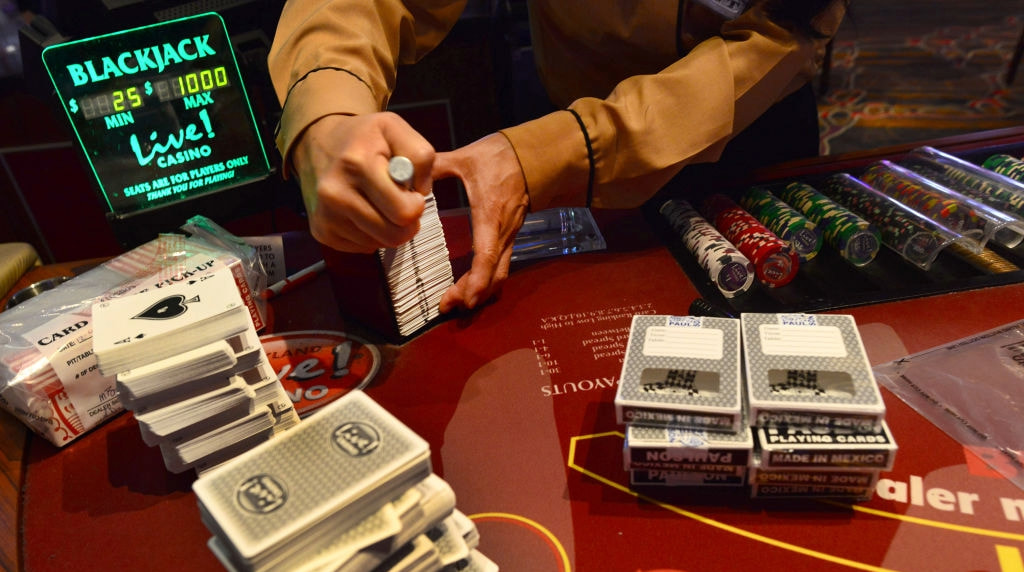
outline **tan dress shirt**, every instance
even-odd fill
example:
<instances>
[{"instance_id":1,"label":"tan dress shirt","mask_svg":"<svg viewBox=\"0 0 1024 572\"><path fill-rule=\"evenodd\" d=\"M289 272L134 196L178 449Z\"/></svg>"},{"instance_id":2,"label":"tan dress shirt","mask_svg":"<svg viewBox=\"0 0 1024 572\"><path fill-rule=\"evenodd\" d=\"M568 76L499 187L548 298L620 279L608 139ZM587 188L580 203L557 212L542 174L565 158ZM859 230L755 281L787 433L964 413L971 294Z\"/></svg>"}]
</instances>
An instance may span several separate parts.
<instances>
[{"instance_id":1,"label":"tan dress shirt","mask_svg":"<svg viewBox=\"0 0 1024 572\"><path fill-rule=\"evenodd\" d=\"M772 105L814 77L827 39L802 40L769 20L757 5L720 28L719 34L706 38L684 25L678 30L680 3L665 0L534 0L529 4L533 45L538 59L538 69L553 101L568 108L502 131L520 158L533 211L556 206L637 207L688 163L716 161L726 143ZM283 110L276 143L286 161L296 139L308 125L329 114L363 114L385 109L395 84L397 65L414 63L443 39L463 10L465 1L391 0L291 0L283 11L269 58L271 76ZM838 0L817 21L817 28L832 36L846 11Z\"/></svg>"}]
</instances>

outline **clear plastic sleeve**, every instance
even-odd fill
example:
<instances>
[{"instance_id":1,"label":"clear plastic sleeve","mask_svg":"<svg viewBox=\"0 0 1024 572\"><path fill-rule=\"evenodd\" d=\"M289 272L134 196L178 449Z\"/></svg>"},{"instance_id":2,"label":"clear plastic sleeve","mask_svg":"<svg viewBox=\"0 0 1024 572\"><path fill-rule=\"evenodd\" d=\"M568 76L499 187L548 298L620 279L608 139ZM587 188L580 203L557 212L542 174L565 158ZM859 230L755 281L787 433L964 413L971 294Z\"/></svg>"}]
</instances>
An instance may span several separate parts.
<instances>
[{"instance_id":1,"label":"clear plastic sleeve","mask_svg":"<svg viewBox=\"0 0 1024 572\"><path fill-rule=\"evenodd\" d=\"M970 449L1018 486L1024 489L1024 415L1024 321L1018 321L873 367L877 381L959 443Z\"/></svg>"},{"instance_id":2,"label":"clear plastic sleeve","mask_svg":"<svg viewBox=\"0 0 1024 572\"><path fill-rule=\"evenodd\" d=\"M862 216L878 228L884 244L912 264L927 271L944 247L956 242L973 251L977 250L977 242L933 220L847 173L840 173L826 178L820 189L824 194Z\"/></svg>"},{"instance_id":3,"label":"clear plastic sleeve","mask_svg":"<svg viewBox=\"0 0 1024 572\"><path fill-rule=\"evenodd\" d=\"M993 240L1009 248L1013 248L1024 240L1024 184L1016 180L928 146L917 148L900 161L902 165L926 178L937 182L944 186L981 202L1012 217L1014 221L993 235Z\"/></svg>"},{"instance_id":4,"label":"clear plastic sleeve","mask_svg":"<svg viewBox=\"0 0 1024 572\"><path fill-rule=\"evenodd\" d=\"M545 210L528 214L514 241L511 262L601 250L606 249L606 243L589 209L581 207L566 207Z\"/></svg>"}]
</instances>

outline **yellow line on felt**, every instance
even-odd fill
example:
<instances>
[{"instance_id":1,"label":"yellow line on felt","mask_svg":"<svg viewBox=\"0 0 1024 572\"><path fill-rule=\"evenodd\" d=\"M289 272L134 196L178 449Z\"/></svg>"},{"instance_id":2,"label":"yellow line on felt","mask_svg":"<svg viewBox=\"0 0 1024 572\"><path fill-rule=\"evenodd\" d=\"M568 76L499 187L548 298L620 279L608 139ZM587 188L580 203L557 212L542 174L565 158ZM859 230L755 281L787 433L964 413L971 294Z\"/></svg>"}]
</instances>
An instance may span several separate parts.
<instances>
[{"instance_id":1,"label":"yellow line on felt","mask_svg":"<svg viewBox=\"0 0 1024 572\"><path fill-rule=\"evenodd\" d=\"M563 571L569 572L571 568L568 556L563 546L554 534L544 526L533 520L516 514L500 512L487 512L468 515L471 520L488 519L506 519L526 524L542 533L548 540L560 556Z\"/></svg>"},{"instance_id":2,"label":"yellow line on felt","mask_svg":"<svg viewBox=\"0 0 1024 572\"><path fill-rule=\"evenodd\" d=\"M625 437L621 432L607 432L593 435L573 437L570 443L569 459L568 466L602 483L685 517L722 530L760 542L819 559L863 570L878 571L886 571L887 569L843 558L781 541L726 524L657 500L632 490L575 464L575 452L576 444L579 439L612 436Z\"/></svg>"}]
</instances>

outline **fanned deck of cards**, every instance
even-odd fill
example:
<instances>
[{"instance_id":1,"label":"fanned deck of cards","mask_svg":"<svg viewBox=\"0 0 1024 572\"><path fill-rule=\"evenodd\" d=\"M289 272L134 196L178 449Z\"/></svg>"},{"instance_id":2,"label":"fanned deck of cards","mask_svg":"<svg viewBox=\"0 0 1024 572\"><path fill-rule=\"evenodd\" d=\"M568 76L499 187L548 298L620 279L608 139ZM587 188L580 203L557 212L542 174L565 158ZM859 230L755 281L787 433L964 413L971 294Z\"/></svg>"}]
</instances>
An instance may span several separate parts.
<instances>
[{"instance_id":1,"label":"fanned deck of cards","mask_svg":"<svg viewBox=\"0 0 1024 572\"><path fill-rule=\"evenodd\" d=\"M420 223L420 231L408 242L394 249L383 249L378 252L385 272L399 335L407 337L440 315L438 307L442 295L453 282L453 274L448 251L434 196L429 194Z\"/></svg>"},{"instance_id":2,"label":"fanned deck of cards","mask_svg":"<svg viewBox=\"0 0 1024 572\"><path fill-rule=\"evenodd\" d=\"M194 470L199 474L298 424L299 419L290 398L270 366L249 313L230 269L222 268L193 274L187 278L131 295L99 302L93 305L93 347L101 373L115 377L118 397L124 408L134 412L144 443L160 449L167 470L177 473Z\"/></svg>"},{"instance_id":3,"label":"fanned deck of cards","mask_svg":"<svg viewBox=\"0 0 1024 572\"><path fill-rule=\"evenodd\" d=\"M449 572L472 570L494 572L499 568L476 549L479 539L475 524L457 509L454 490L432 470L429 444L362 391L353 391L320 409L285 434L264 443L203 474L193 484L203 522L212 534L207 546L229 571L287 570L301 572L340 571L350 572L435 570Z\"/></svg>"},{"instance_id":4,"label":"fanned deck of cards","mask_svg":"<svg viewBox=\"0 0 1024 572\"><path fill-rule=\"evenodd\" d=\"M832 315L743 313L739 319L660 316L634 316L615 401L618 422L626 426L624 464L633 486L724 486L749 484L753 498L829 497L855 501L870 499L881 471L891 469L898 446L884 419L885 407L852 315ZM727 407L734 388L742 406L733 425Z\"/></svg>"},{"instance_id":5,"label":"fanned deck of cards","mask_svg":"<svg viewBox=\"0 0 1024 572\"><path fill-rule=\"evenodd\" d=\"M394 341L405 341L440 318L439 305L442 295L454 282L452 265L435 197L427 195L418 233L408 242L395 248L380 249L372 255L343 253L324 247L324 257L328 273L333 280L338 306L345 314L358 320Z\"/></svg>"}]
</instances>

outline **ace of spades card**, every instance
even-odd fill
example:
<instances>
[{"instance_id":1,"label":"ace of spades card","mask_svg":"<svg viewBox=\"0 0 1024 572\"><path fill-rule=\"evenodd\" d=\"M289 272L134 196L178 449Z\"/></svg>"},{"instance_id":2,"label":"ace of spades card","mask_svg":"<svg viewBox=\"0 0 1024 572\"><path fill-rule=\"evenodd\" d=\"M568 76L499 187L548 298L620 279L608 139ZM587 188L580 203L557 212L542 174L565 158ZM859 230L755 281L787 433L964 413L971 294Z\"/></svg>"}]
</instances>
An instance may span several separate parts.
<instances>
[{"instance_id":1,"label":"ace of spades card","mask_svg":"<svg viewBox=\"0 0 1024 572\"><path fill-rule=\"evenodd\" d=\"M94 335L94 349L103 375L115 375L141 365L172 356L238 334L251 326L251 320L230 270L224 269L213 273L200 276L165 287L96 303L93 307Z\"/></svg>"}]
</instances>

